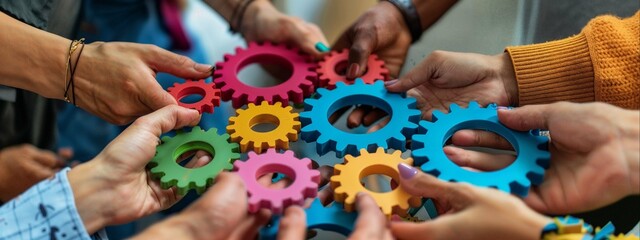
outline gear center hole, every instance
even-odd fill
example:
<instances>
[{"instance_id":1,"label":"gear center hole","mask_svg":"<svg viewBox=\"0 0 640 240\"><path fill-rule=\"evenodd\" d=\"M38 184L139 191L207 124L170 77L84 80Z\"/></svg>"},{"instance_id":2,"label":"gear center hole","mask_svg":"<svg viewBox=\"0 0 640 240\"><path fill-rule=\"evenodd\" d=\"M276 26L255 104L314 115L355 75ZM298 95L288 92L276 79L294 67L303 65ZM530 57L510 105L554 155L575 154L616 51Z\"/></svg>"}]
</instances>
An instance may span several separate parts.
<instances>
[{"instance_id":1,"label":"gear center hole","mask_svg":"<svg viewBox=\"0 0 640 240\"><path fill-rule=\"evenodd\" d=\"M215 151L209 144L202 142L192 142L181 145L175 152L175 158L177 163L181 166L187 168L193 169L202 167L210 163L213 159L215 155Z\"/></svg>"},{"instance_id":2,"label":"gear center hole","mask_svg":"<svg viewBox=\"0 0 640 240\"><path fill-rule=\"evenodd\" d=\"M250 124L252 130L256 132L263 133L267 133L273 131L278 128L280 124L279 120L276 116L269 114L260 114L251 119L249 124Z\"/></svg>"},{"instance_id":3,"label":"gear center hole","mask_svg":"<svg viewBox=\"0 0 640 240\"><path fill-rule=\"evenodd\" d=\"M385 108L375 107L366 103L357 104L359 102L352 102L359 100L356 98L350 100L350 97L344 100L346 106L341 107L330 114L329 119L334 127L348 133L359 134L366 134L375 132L384 127L388 121L389 112ZM382 106L387 105L386 103L381 103L377 106ZM371 98L363 98L366 100L371 100Z\"/></svg>"},{"instance_id":4,"label":"gear center hole","mask_svg":"<svg viewBox=\"0 0 640 240\"><path fill-rule=\"evenodd\" d=\"M185 88L177 95L181 97L177 100L182 103L189 104L196 103L202 100L206 94L206 93L203 89L195 87L190 87L192 88Z\"/></svg>"},{"instance_id":5,"label":"gear center hole","mask_svg":"<svg viewBox=\"0 0 640 240\"><path fill-rule=\"evenodd\" d=\"M295 173L292 168L273 165L266 165L259 169L256 173L256 179L260 184L266 188L277 188L284 189L290 186L294 182L296 177ZM264 178L270 176L267 180Z\"/></svg>"},{"instance_id":6,"label":"gear center hole","mask_svg":"<svg viewBox=\"0 0 640 240\"><path fill-rule=\"evenodd\" d=\"M473 129L459 129L447 140L443 146L443 150L448 159L457 165L463 168L471 171L486 172L497 171L506 168L514 162L517 156L514 146L508 139L496 133L490 131Z\"/></svg>"},{"instance_id":7,"label":"gear center hole","mask_svg":"<svg viewBox=\"0 0 640 240\"><path fill-rule=\"evenodd\" d=\"M385 166L376 165L378 166L365 168L360 175L360 181L363 187L370 191L378 193L383 193L390 192L397 188L398 184L395 184L399 181L398 173L395 169Z\"/></svg>"},{"instance_id":8,"label":"gear center hole","mask_svg":"<svg viewBox=\"0 0 640 240\"><path fill-rule=\"evenodd\" d=\"M283 57L276 55L257 55L248 59L240 65L237 78L244 84L254 87L263 88L276 86L281 84L290 79L293 74L293 67L291 63Z\"/></svg>"}]
</instances>

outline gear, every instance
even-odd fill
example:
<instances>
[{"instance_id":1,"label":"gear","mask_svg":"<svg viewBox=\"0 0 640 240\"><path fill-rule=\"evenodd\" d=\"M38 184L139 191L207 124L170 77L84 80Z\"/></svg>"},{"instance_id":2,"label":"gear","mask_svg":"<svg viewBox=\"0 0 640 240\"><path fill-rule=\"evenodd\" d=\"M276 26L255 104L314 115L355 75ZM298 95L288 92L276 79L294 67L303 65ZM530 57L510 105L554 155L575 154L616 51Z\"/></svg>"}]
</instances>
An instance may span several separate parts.
<instances>
[{"instance_id":1,"label":"gear","mask_svg":"<svg viewBox=\"0 0 640 240\"><path fill-rule=\"evenodd\" d=\"M305 99L305 111L300 114L300 119L302 123L301 138L307 142L316 141L318 155L323 155L330 151L335 151L338 158L346 154L357 155L359 149L366 149L372 152L379 147L405 150L406 139L412 135L418 127L417 123L420 119L421 112L415 108L417 101L413 98L408 98L401 94L387 92L382 81L377 81L373 84L366 84L360 79L356 79L355 84L349 85L339 81L333 91L322 88L317 90L317 99ZM355 104L366 104L382 109L391 116L389 123L383 128L371 133L363 134L349 133L336 128L328 121L328 117L339 109Z\"/></svg>"},{"instance_id":2,"label":"gear","mask_svg":"<svg viewBox=\"0 0 640 240\"><path fill-rule=\"evenodd\" d=\"M201 113L205 112L210 113L214 113L214 107L220 106L220 90L216 88L213 83L206 83L204 79L200 79L202 80L194 81L188 80L183 83L176 83L171 87L168 88L168 92L177 100L179 105L188 108L197 110ZM183 98L193 94L201 95L202 99L196 102L192 103L186 103L181 101Z\"/></svg>"},{"instance_id":3,"label":"gear","mask_svg":"<svg viewBox=\"0 0 640 240\"><path fill-rule=\"evenodd\" d=\"M263 101L260 106L249 103L247 109L236 109L237 116L229 118L229 124L226 131L231 135L231 142L240 142L241 152L254 151L261 154L269 148L276 148L279 150L289 149L289 141L297 141L301 124L298 119L300 114L292 112L292 106L282 107L282 103L278 102L271 106L267 101ZM252 127L261 123L270 123L278 126L274 129L267 132L254 131Z\"/></svg>"},{"instance_id":4,"label":"gear","mask_svg":"<svg viewBox=\"0 0 640 240\"><path fill-rule=\"evenodd\" d=\"M355 222L358 216L356 212L349 213L344 211L342 204L335 202L330 206L323 206L319 199L316 198L308 209L305 209L307 226L307 229L322 229L322 230L335 232L347 236L353 231ZM280 216L278 216L273 218L272 222L260 230L260 239L276 239L279 227Z\"/></svg>"},{"instance_id":5,"label":"gear","mask_svg":"<svg viewBox=\"0 0 640 240\"><path fill-rule=\"evenodd\" d=\"M334 89L337 82L343 82L351 84L355 81L352 79L347 79L344 73L346 71L348 62L349 50L347 49L343 49L338 51L333 51L328 54L318 63L318 67L316 71L318 74L318 87L325 87L329 89ZM378 59L377 55L371 54L368 59L366 72L360 77L365 83L370 84L377 80L388 80L389 76L389 71L385 66L384 61Z\"/></svg>"},{"instance_id":6,"label":"gear","mask_svg":"<svg viewBox=\"0 0 640 240\"><path fill-rule=\"evenodd\" d=\"M162 137L162 144L158 145L156 149L156 154L153 159L149 162L148 166L153 177L160 180L162 188L167 189L176 185L179 195L185 195L190 189L194 189L200 194L204 192L206 188L212 185L215 178L221 171L233 169L232 162L241 156L237 152L238 148L238 144L228 142L229 134L217 135L217 129L214 128L204 131L197 126L192 128L191 133L179 132L173 137ZM195 168L187 168L180 166L176 161L182 154L194 150L202 150L206 151L212 155L212 160L207 164L201 167Z\"/></svg>"},{"instance_id":7,"label":"gear","mask_svg":"<svg viewBox=\"0 0 640 240\"><path fill-rule=\"evenodd\" d=\"M538 184L542 182L545 170L548 166L550 161L550 155L547 149L548 138L534 135L529 132L521 132L508 129L498 121L497 107L494 103L485 108L480 107L477 102L472 101L466 110L455 104L450 104L450 114L445 114L437 110L432 111L434 122L420 121L421 127L425 129L426 133L417 134L413 136L412 154L415 160L416 165L420 165L422 170L446 181L465 182L478 186L491 187L522 196L526 196L531 184ZM471 171L460 167L447 158L443 151L442 147L449 138L457 131L463 129L487 130L500 135L512 144L518 155L515 161L505 168L496 171L488 172Z\"/></svg>"},{"instance_id":8,"label":"gear","mask_svg":"<svg viewBox=\"0 0 640 240\"><path fill-rule=\"evenodd\" d=\"M247 189L249 197L249 212L254 213L263 208L269 209L276 214L282 214L284 209L292 205L303 205L306 198L311 198L316 197L320 179L320 175L319 171L311 169L312 165L311 160L307 158L299 159L295 157L293 151L286 151L283 153L277 153L275 149L270 149L265 153L259 155L253 152L248 152L248 159L245 161L236 161L234 164L234 169L243 180ZM256 178L271 172L279 172L292 177L293 181L289 186L283 189L270 189L263 186Z\"/></svg>"},{"instance_id":9,"label":"gear","mask_svg":"<svg viewBox=\"0 0 640 240\"><path fill-rule=\"evenodd\" d=\"M335 201L344 203L346 212L353 212L355 208L356 193L361 192L365 192L372 196L380 207L383 213L389 217L394 213L401 216L405 216L410 205L415 207L420 206L421 202L420 197L415 197L406 192L400 185L388 192L374 192L367 189L361 184L360 179L373 174L383 174L390 177L396 182L400 182L398 169L397 168L398 164L403 163L411 165L414 161L410 158L402 160L401 151L395 151L388 155L383 148L378 148L375 153L370 153L365 149L360 149L360 157L354 157L350 155L346 155L344 164L338 164L334 166L334 175L330 178L331 187L334 191L334 197Z\"/></svg>"},{"instance_id":10,"label":"gear","mask_svg":"<svg viewBox=\"0 0 640 240\"><path fill-rule=\"evenodd\" d=\"M314 91L314 83L318 75L314 71L315 67L314 63L310 61L310 57L301 54L297 49L271 43L257 43L253 42L249 44L247 49L240 48L236 48L236 55L224 55L225 61L217 63L214 75L214 82L222 91L222 99L225 101L232 100L232 107L238 108L248 103L257 103L265 101L270 103L279 102L287 106L289 102L300 103ZM278 85L269 87L256 87L245 84L239 80L238 74L244 67L253 63L264 63L266 62L277 64L291 70L291 76L284 82Z\"/></svg>"}]
</instances>

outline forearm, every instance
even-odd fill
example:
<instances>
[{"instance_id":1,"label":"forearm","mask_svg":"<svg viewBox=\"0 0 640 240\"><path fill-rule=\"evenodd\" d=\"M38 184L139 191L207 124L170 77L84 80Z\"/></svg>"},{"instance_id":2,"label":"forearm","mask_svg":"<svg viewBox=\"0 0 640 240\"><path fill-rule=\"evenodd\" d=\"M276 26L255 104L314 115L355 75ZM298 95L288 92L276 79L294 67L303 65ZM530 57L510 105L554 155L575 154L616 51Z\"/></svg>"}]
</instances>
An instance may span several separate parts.
<instances>
[{"instance_id":1,"label":"forearm","mask_svg":"<svg viewBox=\"0 0 640 240\"><path fill-rule=\"evenodd\" d=\"M233 17L237 18L239 16L233 16L237 9L242 5L245 0L205 0L205 3L209 5L212 8L219 14L228 22L233 25L235 23L231 23ZM264 0L253 0L256 1L266 1ZM235 26L233 27L237 27L239 26Z\"/></svg>"},{"instance_id":2,"label":"forearm","mask_svg":"<svg viewBox=\"0 0 640 240\"><path fill-rule=\"evenodd\" d=\"M12 18L3 13L0 13L0 32L5 33L0 35L0 43L2 47L0 51L0 84L13 87L32 91L49 98L55 98L59 99L63 98L65 72L66 66L66 60L70 41L62 37L37 29Z\"/></svg>"},{"instance_id":3,"label":"forearm","mask_svg":"<svg viewBox=\"0 0 640 240\"><path fill-rule=\"evenodd\" d=\"M457 0L412 0L420 17L420 20L423 31L428 29L442 17L451 7L457 3Z\"/></svg>"},{"instance_id":4,"label":"forearm","mask_svg":"<svg viewBox=\"0 0 640 240\"><path fill-rule=\"evenodd\" d=\"M199 228L194 225L197 224L203 224L205 223L195 219L185 219L184 214L180 214L176 215L150 227L146 230L132 238L133 240L140 239L183 239L188 240L205 239L207 238L198 238L198 233L204 230Z\"/></svg>"},{"instance_id":5,"label":"forearm","mask_svg":"<svg viewBox=\"0 0 640 240\"><path fill-rule=\"evenodd\" d=\"M95 179L95 175L90 166L91 162L75 166L68 174L69 184L73 190L73 196L77 211L81 218L87 232L91 234L107 226L111 218L109 214L115 212L114 210L109 208L114 205L111 201L118 198L113 196L105 196L105 194L109 195L110 191L105 191L113 186L103 186L99 180Z\"/></svg>"}]
</instances>

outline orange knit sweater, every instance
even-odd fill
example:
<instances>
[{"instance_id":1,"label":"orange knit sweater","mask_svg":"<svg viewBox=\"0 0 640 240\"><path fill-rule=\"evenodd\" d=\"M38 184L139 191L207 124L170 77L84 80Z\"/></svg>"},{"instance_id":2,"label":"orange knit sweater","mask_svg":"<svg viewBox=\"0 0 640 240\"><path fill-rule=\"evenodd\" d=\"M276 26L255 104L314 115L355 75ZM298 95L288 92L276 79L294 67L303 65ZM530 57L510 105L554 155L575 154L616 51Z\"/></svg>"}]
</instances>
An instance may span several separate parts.
<instances>
[{"instance_id":1,"label":"orange knit sweater","mask_svg":"<svg viewBox=\"0 0 640 240\"><path fill-rule=\"evenodd\" d=\"M592 19L579 34L565 39L538 44L524 46L510 47L506 49L511 57L514 67L518 84L519 105L549 103L559 101L586 102L599 101L630 109L640 109L640 10L633 16L624 20L611 16L602 16Z\"/></svg>"}]
</instances>

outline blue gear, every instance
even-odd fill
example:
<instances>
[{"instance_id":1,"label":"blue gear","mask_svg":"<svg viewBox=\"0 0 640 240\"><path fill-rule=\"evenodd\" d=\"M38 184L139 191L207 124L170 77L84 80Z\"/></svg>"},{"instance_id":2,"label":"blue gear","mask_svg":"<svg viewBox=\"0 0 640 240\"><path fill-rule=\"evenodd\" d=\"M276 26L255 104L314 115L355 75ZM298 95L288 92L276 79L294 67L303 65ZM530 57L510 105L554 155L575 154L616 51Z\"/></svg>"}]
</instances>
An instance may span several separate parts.
<instances>
[{"instance_id":1,"label":"blue gear","mask_svg":"<svg viewBox=\"0 0 640 240\"><path fill-rule=\"evenodd\" d=\"M358 157L360 149L366 149L371 152L375 151L378 147L398 149L404 152L407 138L414 134L417 128L421 113L415 107L417 101L413 98L408 98L402 94L386 92L383 81L377 81L373 84L365 84L361 79L357 79L353 85L347 85L339 81L333 91L323 88L317 89L317 95L316 99L310 98L305 100L305 111L299 114L302 125L301 138L307 142L316 141L316 150L320 156L330 151L335 151L337 157L342 157L347 153ZM382 109L391 115L390 122L380 130L366 134L349 133L336 128L328 121L328 117L339 109L356 104L366 104Z\"/></svg>"},{"instance_id":2,"label":"blue gear","mask_svg":"<svg viewBox=\"0 0 640 240\"><path fill-rule=\"evenodd\" d=\"M322 230L335 232L347 236L353 231L354 225L357 218L357 212L345 212L342 204L335 202L330 206L324 207L318 198L316 198L308 209L305 209L307 225L307 229L322 229ZM260 239L276 239L279 226L279 216L275 216L272 220L272 223L266 226L260 230Z\"/></svg>"},{"instance_id":3,"label":"blue gear","mask_svg":"<svg viewBox=\"0 0 640 240\"><path fill-rule=\"evenodd\" d=\"M549 166L550 155L547 149L548 138L534 135L529 132L515 131L507 128L499 122L497 114L497 107L494 103L485 108L480 107L477 102L471 101L467 109L463 109L454 103L450 105L450 114L445 114L437 110L433 111L433 122L420 121L420 126L427 132L413 135L412 152L416 166L421 166L422 170L446 181L465 182L478 186L491 187L522 196L526 196L531 184L537 185L542 182L545 170ZM486 172L478 172L466 170L460 167L447 158L442 149L446 141L457 131L463 129L471 129L484 130L499 134L507 140L514 148L518 155L515 161L507 167L496 171Z\"/></svg>"}]
</instances>

